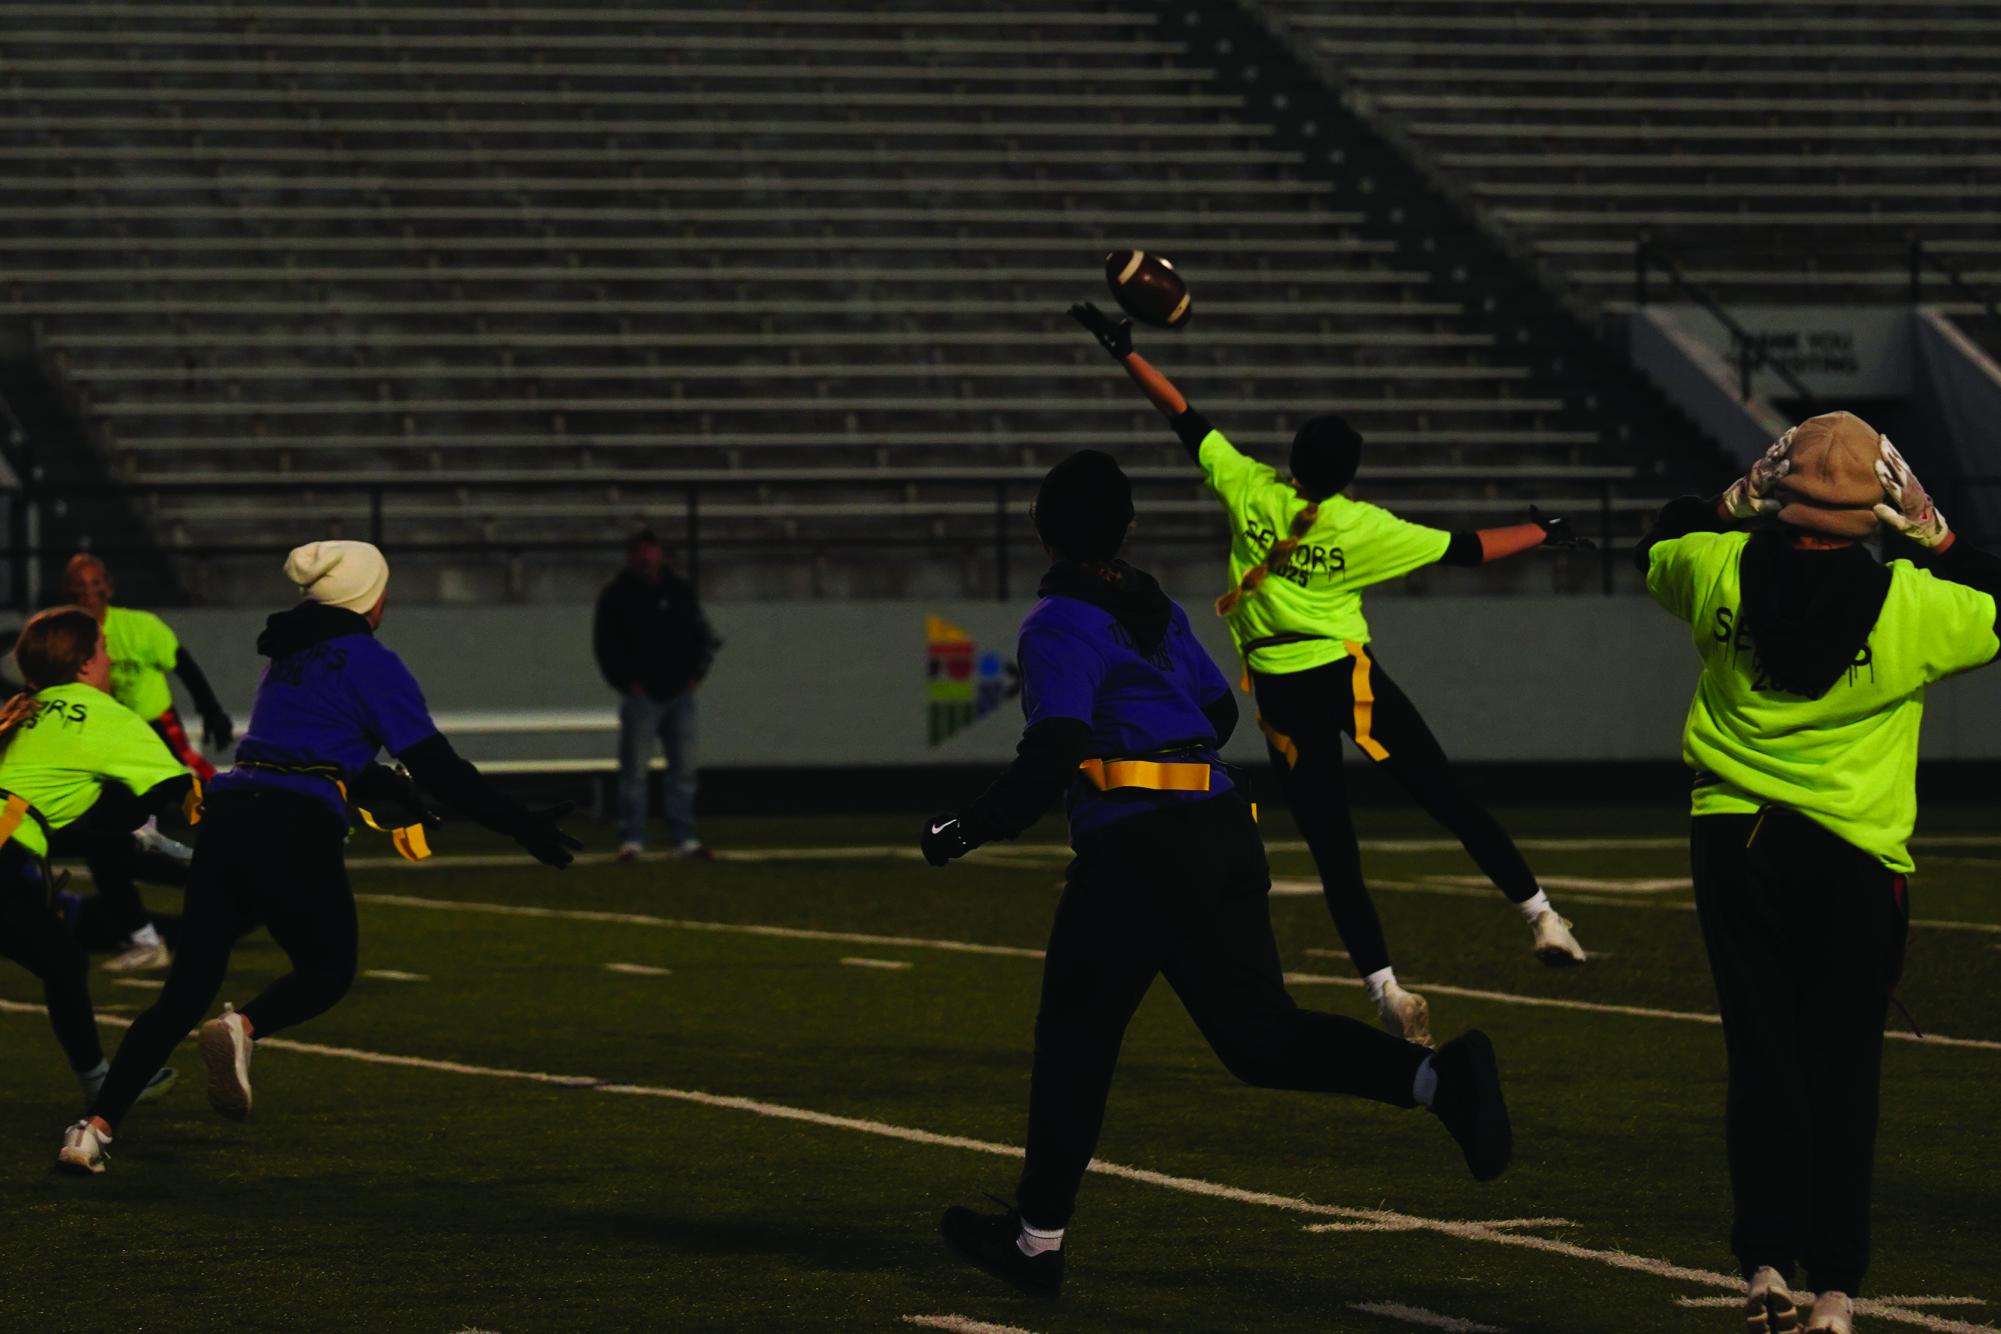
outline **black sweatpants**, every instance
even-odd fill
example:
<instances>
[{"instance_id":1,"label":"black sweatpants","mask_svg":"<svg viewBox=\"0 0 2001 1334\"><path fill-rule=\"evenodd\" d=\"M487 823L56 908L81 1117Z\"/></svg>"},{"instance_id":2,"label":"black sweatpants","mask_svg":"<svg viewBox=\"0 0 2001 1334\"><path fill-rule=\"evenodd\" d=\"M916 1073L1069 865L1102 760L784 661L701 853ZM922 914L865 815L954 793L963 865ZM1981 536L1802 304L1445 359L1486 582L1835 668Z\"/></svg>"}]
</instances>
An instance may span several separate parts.
<instances>
[{"instance_id":1,"label":"black sweatpants","mask_svg":"<svg viewBox=\"0 0 2001 1334\"><path fill-rule=\"evenodd\" d=\"M143 852L134 845L131 832L88 816L55 833L49 852L56 861L81 860L91 874L97 905L93 910L93 938L108 937L108 947L122 947L128 937L152 921L140 895L136 881L175 886L186 884L187 871L183 864L157 854Z\"/></svg>"},{"instance_id":2,"label":"black sweatpants","mask_svg":"<svg viewBox=\"0 0 2001 1334\"><path fill-rule=\"evenodd\" d=\"M1746 1275L1767 1264L1790 1278L1796 1262L1804 1263L1810 1288L1858 1294L1868 1259L1870 1201L1884 1023L1890 990L1900 972L1909 913L1905 879L1804 816L1774 806L1761 815L1706 815L1692 821L1691 862L1700 923L1718 994L1728 1057L1727 1147L1735 1210L1731 1245Z\"/></svg>"},{"instance_id":3,"label":"black sweatpants","mask_svg":"<svg viewBox=\"0 0 2001 1334\"><path fill-rule=\"evenodd\" d=\"M1368 759L1386 768L1432 817L1458 838L1481 871L1514 903L1526 902L1538 891L1537 880L1511 839L1490 814L1459 787L1443 750L1412 703L1382 668L1368 645L1349 645L1349 657L1321 667L1288 674L1251 673L1260 720L1284 794L1320 873L1325 899L1338 932L1358 971L1364 976L1392 965L1390 954L1362 872L1358 841L1346 794L1341 737L1345 732Z\"/></svg>"},{"instance_id":4,"label":"black sweatpants","mask_svg":"<svg viewBox=\"0 0 2001 1334\"><path fill-rule=\"evenodd\" d=\"M239 1009L262 1039L331 1009L350 988L358 964L356 907L343 864L345 825L326 804L291 792L231 792L218 793L207 802L192 865L177 953L158 1002L137 1019L121 1044L93 1112L115 1127L145 1083L208 1010L226 979L231 948L247 923L263 921L294 967Z\"/></svg>"},{"instance_id":5,"label":"black sweatpants","mask_svg":"<svg viewBox=\"0 0 2001 1334\"><path fill-rule=\"evenodd\" d=\"M1413 1106L1412 1080L1429 1051L1352 1020L1300 1009L1286 991L1266 904L1269 878L1261 845L1245 802L1230 795L1121 821L1079 841L1049 938L1037 1019L1026 1158L1016 1197L1023 1218L1036 1227L1066 1226L1084 1173L1095 1149L1123 1033L1157 973L1163 974L1227 1069L1246 1083L1265 1087L1357 1095L1400 1106Z\"/></svg>"},{"instance_id":6,"label":"black sweatpants","mask_svg":"<svg viewBox=\"0 0 2001 1334\"><path fill-rule=\"evenodd\" d=\"M103 1057L88 988L88 959L53 904L40 862L18 844L10 842L0 847L0 955L19 963L42 981L47 1011L58 1040L75 1071L93 1069Z\"/></svg>"}]
</instances>

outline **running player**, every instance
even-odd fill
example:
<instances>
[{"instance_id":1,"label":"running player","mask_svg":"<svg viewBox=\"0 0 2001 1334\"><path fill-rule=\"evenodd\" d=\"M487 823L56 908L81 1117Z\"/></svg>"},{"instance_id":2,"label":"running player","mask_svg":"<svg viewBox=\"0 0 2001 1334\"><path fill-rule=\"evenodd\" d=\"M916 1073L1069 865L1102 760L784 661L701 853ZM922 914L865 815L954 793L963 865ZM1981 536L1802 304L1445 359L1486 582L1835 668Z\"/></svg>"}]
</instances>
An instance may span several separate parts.
<instances>
[{"instance_id":1,"label":"running player","mask_svg":"<svg viewBox=\"0 0 2001 1334\"><path fill-rule=\"evenodd\" d=\"M86 1109L96 1097L107 1075L87 986L88 970L85 955L55 903L46 863L51 837L96 807L109 808L122 793L128 830L153 813L178 809L194 781L138 718L108 695L109 661L96 619L77 607L60 607L40 612L25 625L13 649L25 686L0 709L0 889L0 952L40 977L55 1033L82 1085ZM149 1066L136 1096L157 1096L174 1082L172 1069Z\"/></svg>"},{"instance_id":2,"label":"running player","mask_svg":"<svg viewBox=\"0 0 2001 1334\"><path fill-rule=\"evenodd\" d=\"M1491 1179L1508 1166L1511 1132L1491 1043L1475 1030L1432 1052L1352 1020L1300 1009L1285 989L1266 900L1270 877L1250 806L1217 755L1238 720L1230 686L1190 631L1187 617L1149 575L1116 559L1134 516L1129 482L1108 454L1083 450L1052 469L1038 492L1033 521L1053 561L1018 640L1026 725L1014 764L961 814L933 818L920 839L926 860L939 867L990 840L1015 838L1064 795L1074 856L1051 928L1036 1024L1026 1157L1014 1211L998 1216L954 1206L943 1215L942 1235L963 1258L1029 1293L1054 1296L1063 1282L1062 1238L1101 1128L1108 1090L1125 1029L1157 973L1165 976L1227 1070L1260 1087L1355 1095L1398 1106L1428 1106L1458 1141L1476 1178Z\"/></svg>"},{"instance_id":3,"label":"running player","mask_svg":"<svg viewBox=\"0 0 2001 1334\"><path fill-rule=\"evenodd\" d=\"M1842 411L1814 417L1787 432L1749 473L1711 501L1689 497L1668 504L1636 555L1655 601L1688 626L1703 669L1686 719L1682 754L1695 775L1690 843L1696 905L1718 996L1728 1061L1727 1148L1735 1211L1731 1243L1747 1281L1746 1312L1752 1334L1794 1330L1798 1318L1789 1284L1799 1263L1817 1296L1805 1328L1813 1334L1848 1334L1869 1254L1869 1216L1883 1030L1890 993L1900 975L1909 917L1907 843L1916 822L1915 768L1926 685L1995 660L2001 560L1958 542L1894 447L1861 419ZM1899 559L1881 565L1860 542L1881 523L1936 555L1926 570Z\"/></svg>"},{"instance_id":4,"label":"running player","mask_svg":"<svg viewBox=\"0 0 2001 1334\"><path fill-rule=\"evenodd\" d=\"M178 954L158 1002L136 1020L121 1046L90 1117L69 1127L57 1161L69 1171L103 1172L104 1148L138 1092L143 1072L157 1066L205 1012L226 979L231 948L246 921L263 921L294 966L239 1011L225 1004L221 1017L202 1025L198 1042L213 1107L237 1119L251 1111L251 1041L309 1020L340 1001L358 966L356 908L343 863L351 791L381 748L399 756L419 785L484 826L512 836L536 859L561 870L581 845L556 823L567 808L533 812L499 790L455 752L431 720L420 687L398 656L377 641L389 571L381 552L365 542L323 540L294 549L284 570L307 600L270 618L257 648L269 660L234 767L211 784L191 872Z\"/></svg>"},{"instance_id":5,"label":"running player","mask_svg":"<svg viewBox=\"0 0 2001 1334\"><path fill-rule=\"evenodd\" d=\"M1244 455L1133 349L1131 321L1114 322L1091 304L1070 309L1170 422L1232 519L1231 587L1216 606L1227 617L1258 704L1260 725L1293 815L1314 857L1334 924L1387 1029L1418 1043L1430 1042L1428 1004L1398 984L1379 919L1367 890L1342 770L1342 732L1370 761L1383 766L1450 832L1529 923L1534 954L1551 966L1583 963L1585 954L1506 831L1456 782L1441 746L1373 652L1360 591L1433 563L1476 566L1538 547L1585 546L1560 517L1457 534L1422 526L1342 495L1358 468L1362 438L1339 416L1313 416L1294 436L1290 479Z\"/></svg>"},{"instance_id":6,"label":"running player","mask_svg":"<svg viewBox=\"0 0 2001 1334\"><path fill-rule=\"evenodd\" d=\"M91 553L77 553L66 563L62 583L67 597L98 619L112 663L111 695L148 722L172 752L204 782L215 776L215 767L193 746L177 712L167 677L169 670L180 677L203 720L204 743L212 750L226 750L233 736L233 724L192 656L162 619L151 612L112 605L114 588L107 566ZM110 971L164 970L172 960L166 945L146 915L133 878L134 851L115 840L95 840L77 848L90 868L104 912L125 938L123 949L103 966ZM142 852L150 836L142 832Z\"/></svg>"}]
</instances>

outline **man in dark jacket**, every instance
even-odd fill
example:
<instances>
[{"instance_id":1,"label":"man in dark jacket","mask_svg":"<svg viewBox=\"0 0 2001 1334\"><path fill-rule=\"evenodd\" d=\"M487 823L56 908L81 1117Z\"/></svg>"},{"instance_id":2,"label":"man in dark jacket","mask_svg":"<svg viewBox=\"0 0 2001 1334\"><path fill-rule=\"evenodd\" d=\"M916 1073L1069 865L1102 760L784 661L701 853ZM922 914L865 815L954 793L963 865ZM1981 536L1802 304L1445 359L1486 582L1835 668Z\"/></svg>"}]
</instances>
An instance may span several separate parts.
<instances>
[{"instance_id":1,"label":"man in dark jacket","mask_svg":"<svg viewBox=\"0 0 2001 1334\"><path fill-rule=\"evenodd\" d=\"M667 760L666 819L673 854L680 859L708 860L712 857L695 833L696 763L696 687L707 674L720 644L702 611L692 586L668 566L662 542L651 530L642 530L627 543L627 567L607 585L596 603L593 644L601 672L620 697L619 860L630 862L643 850L648 804L648 768L656 736Z\"/></svg>"}]
</instances>

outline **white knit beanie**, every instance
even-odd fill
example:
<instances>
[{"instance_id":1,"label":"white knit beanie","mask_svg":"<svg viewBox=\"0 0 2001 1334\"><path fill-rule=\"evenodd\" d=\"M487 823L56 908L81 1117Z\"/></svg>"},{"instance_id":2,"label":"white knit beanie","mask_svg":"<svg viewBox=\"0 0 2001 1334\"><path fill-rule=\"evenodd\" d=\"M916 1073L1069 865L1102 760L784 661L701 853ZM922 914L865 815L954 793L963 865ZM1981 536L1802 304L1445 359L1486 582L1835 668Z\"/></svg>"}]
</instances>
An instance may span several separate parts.
<instances>
[{"instance_id":1,"label":"white knit beanie","mask_svg":"<svg viewBox=\"0 0 2001 1334\"><path fill-rule=\"evenodd\" d=\"M288 556L284 568L286 576L311 600L365 614L371 611L384 592L389 576L388 564L379 549L367 542L350 540L323 540L296 547Z\"/></svg>"}]
</instances>

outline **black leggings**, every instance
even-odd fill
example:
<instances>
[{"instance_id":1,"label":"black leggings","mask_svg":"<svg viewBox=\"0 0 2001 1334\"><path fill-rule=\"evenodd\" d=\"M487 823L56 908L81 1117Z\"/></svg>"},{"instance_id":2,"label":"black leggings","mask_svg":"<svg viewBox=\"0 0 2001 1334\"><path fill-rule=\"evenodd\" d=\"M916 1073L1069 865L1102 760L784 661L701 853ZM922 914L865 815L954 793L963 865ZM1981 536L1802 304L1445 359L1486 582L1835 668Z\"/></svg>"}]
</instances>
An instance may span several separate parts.
<instances>
[{"instance_id":1,"label":"black leggings","mask_svg":"<svg viewBox=\"0 0 2001 1334\"><path fill-rule=\"evenodd\" d=\"M1423 808L1460 841L1481 871L1514 903L1525 902L1539 890L1536 878L1512 840L1493 817L1458 785L1443 750L1409 699L1386 673L1367 646L1351 645L1349 658L1291 675L1252 674L1261 725L1288 803L1321 875L1324 896L1337 930L1358 971L1365 976L1391 964L1389 951L1363 875L1357 836L1346 796L1341 735L1347 733L1367 758L1387 769Z\"/></svg>"},{"instance_id":2,"label":"black leggings","mask_svg":"<svg viewBox=\"0 0 2001 1334\"><path fill-rule=\"evenodd\" d=\"M121 1045L93 1112L115 1127L150 1076L207 1011L225 982L232 946L247 924L262 921L294 966L240 1010L261 1039L321 1014L346 995L357 967L357 913L343 863L344 826L325 804L291 792L235 792L220 793L208 802L196 846L177 954L158 1002L136 1020Z\"/></svg>"},{"instance_id":3,"label":"black leggings","mask_svg":"<svg viewBox=\"0 0 2001 1334\"><path fill-rule=\"evenodd\" d=\"M19 963L42 981L46 1007L57 1038L75 1071L88 1071L103 1058L88 988L88 960L54 906L38 860L15 842L0 846L0 955Z\"/></svg>"},{"instance_id":4,"label":"black leggings","mask_svg":"<svg viewBox=\"0 0 2001 1334\"><path fill-rule=\"evenodd\" d=\"M1413 1106L1412 1081L1428 1051L1353 1020L1300 1009L1285 989L1265 896L1269 882L1261 846L1243 801L1228 796L1119 822L1082 842L1051 928L1037 1019L1026 1159L1016 1198L1025 1221L1042 1228L1066 1226L1083 1175L1096 1147L1123 1034L1155 976L1163 973L1225 1067L1240 1080L1260 1087L1357 1095L1399 1106Z\"/></svg>"},{"instance_id":5,"label":"black leggings","mask_svg":"<svg viewBox=\"0 0 2001 1334\"><path fill-rule=\"evenodd\" d=\"M1889 991L1900 971L1909 910L1904 879L1802 815L1770 807L1764 815L1712 815L1692 821L1691 862L1702 932L1716 986L1728 1058L1727 1147L1735 1210L1731 1244L1746 1275L1767 1264L1790 1278L1796 1261L1805 1263L1810 1287L1858 1295L1869 1255L1869 1215L1879 1096L1881 1051Z\"/></svg>"}]
</instances>

